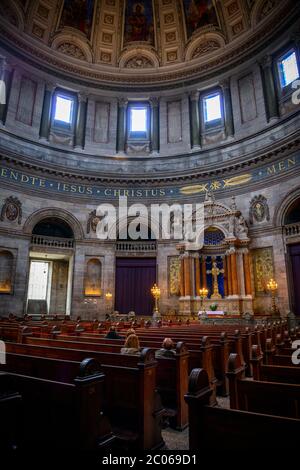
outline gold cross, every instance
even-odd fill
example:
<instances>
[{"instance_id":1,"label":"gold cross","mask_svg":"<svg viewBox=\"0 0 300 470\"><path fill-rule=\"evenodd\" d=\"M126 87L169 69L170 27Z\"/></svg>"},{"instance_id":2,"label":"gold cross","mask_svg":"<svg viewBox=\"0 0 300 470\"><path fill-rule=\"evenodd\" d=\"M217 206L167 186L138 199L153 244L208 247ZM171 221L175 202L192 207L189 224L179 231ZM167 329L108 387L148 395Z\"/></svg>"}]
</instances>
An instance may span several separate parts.
<instances>
[{"instance_id":1,"label":"gold cross","mask_svg":"<svg viewBox=\"0 0 300 470\"><path fill-rule=\"evenodd\" d=\"M214 260L212 263L212 268L211 270L207 270L207 274L212 274L213 278L213 293L211 297L213 299L217 299L221 298L218 287L218 275L222 273L224 273L224 269L219 269L217 266L217 262Z\"/></svg>"}]
</instances>

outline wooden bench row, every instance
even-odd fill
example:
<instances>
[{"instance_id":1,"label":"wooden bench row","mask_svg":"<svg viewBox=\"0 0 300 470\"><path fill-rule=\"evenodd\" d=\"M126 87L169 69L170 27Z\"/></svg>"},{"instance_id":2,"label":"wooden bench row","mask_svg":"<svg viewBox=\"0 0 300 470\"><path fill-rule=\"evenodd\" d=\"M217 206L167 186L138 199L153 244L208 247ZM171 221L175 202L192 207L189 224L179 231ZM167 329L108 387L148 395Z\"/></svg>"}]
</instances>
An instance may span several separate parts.
<instances>
[{"instance_id":1,"label":"wooden bench row","mask_svg":"<svg viewBox=\"0 0 300 470\"><path fill-rule=\"evenodd\" d=\"M259 413L237 409L227 409L209 406L209 398L211 391L207 374L203 369L194 369L189 378L189 388L186 398L189 409L189 450L200 452L215 451L216 447L220 451L232 452L241 451L269 450L288 449L294 451L298 444L300 428L300 420L298 419L274 415L263 412ZM269 398L273 401L285 399L279 388L279 395L275 393ZM262 394L266 394L266 389L261 389Z\"/></svg>"}]
</instances>

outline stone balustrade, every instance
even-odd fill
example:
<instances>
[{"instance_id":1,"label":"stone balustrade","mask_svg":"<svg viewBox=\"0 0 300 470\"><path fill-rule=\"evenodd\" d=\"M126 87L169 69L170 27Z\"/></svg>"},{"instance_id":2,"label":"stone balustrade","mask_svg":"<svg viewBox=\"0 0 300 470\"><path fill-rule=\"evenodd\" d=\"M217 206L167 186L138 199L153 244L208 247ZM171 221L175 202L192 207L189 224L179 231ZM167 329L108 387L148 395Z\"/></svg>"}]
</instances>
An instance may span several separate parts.
<instances>
[{"instance_id":1,"label":"stone balustrade","mask_svg":"<svg viewBox=\"0 0 300 470\"><path fill-rule=\"evenodd\" d=\"M48 247L61 248L65 248L69 249L74 247L74 240L69 238L61 238L53 237L38 235L32 235L31 242L32 245L37 246Z\"/></svg>"}]
</instances>

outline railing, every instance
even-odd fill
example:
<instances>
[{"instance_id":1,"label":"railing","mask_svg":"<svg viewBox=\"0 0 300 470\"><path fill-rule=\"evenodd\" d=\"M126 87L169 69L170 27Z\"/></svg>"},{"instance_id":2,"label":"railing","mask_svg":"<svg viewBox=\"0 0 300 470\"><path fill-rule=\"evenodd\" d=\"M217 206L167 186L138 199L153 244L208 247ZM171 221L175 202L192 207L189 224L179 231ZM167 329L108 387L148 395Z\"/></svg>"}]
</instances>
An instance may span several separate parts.
<instances>
[{"instance_id":1,"label":"railing","mask_svg":"<svg viewBox=\"0 0 300 470\"><path fill-rule=\"evenodd\" d=\"M120 241L116 243L116 251L121 252L119 251L142 252L152 252L156 251L156 243L155 241L135 242L129 242L127 241L121 242Z\"/></svg>"},{"instance_id":2,"label":"railing","mask_svg":"<svg viewBox=\"0 0 300 470\"><path fill-rule=\"evenodd\" d=\"M287 236L295 236L300 235L300 221L299 223L292 224L286 225L284 228L286 237Z\"/></svg>"},{"instance_id":3,"label":"railing","mask_svg":"<svg viewBox=\"0 0 300 470\"><path fill-rule=\"evenodd\" d=\"M69 249L74 247L74 241L73 239L65 238L59 238L46 236L38 235L32 235L31 242L32 245L37 246L45 247L58 248L65 248Z\"/></svg>"}]
</instances>

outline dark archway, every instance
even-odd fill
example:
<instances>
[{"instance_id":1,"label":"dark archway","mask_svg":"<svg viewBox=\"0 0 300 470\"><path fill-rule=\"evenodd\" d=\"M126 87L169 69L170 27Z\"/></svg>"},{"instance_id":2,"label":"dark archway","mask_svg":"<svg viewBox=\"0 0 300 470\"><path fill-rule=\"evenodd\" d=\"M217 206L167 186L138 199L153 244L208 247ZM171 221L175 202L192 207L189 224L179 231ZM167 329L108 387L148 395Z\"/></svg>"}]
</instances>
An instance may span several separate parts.
<instances>
[{"instance_id":1,"label":"dark archway","mask_svg":"<svg viewBox=\"0 0 300 470\"><path fill-rule=\"evenodd\" d=\"M300 198L299 198L291 205L285 216L284 223L286 225L288 225L300 222Z\"/></svg>"},{"instance_id":2,"label":"dark archway","mask_svg":"<svg viewBox=\"0 0 300 470\"><path fill-rule=\"evenodd\" d=\"M67 222L59 218L53 217L50 217L43 219L36 224L33 229L32 234L37 235L52 237L61 238L74 238L74 234L72 229Z\"/></svg>"}]
</instances>

